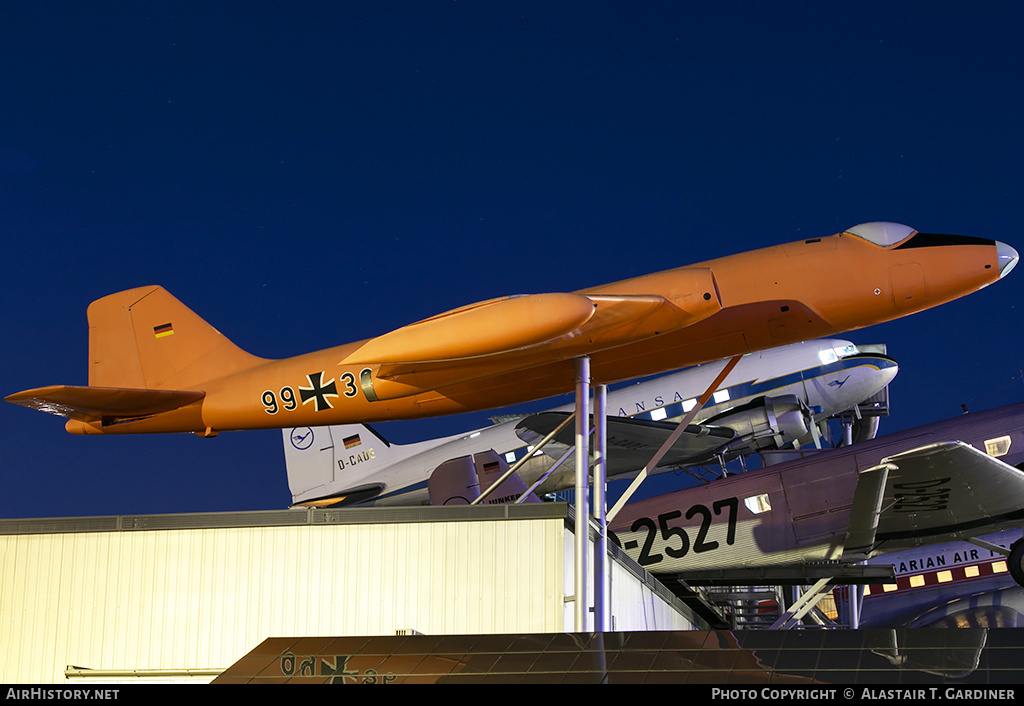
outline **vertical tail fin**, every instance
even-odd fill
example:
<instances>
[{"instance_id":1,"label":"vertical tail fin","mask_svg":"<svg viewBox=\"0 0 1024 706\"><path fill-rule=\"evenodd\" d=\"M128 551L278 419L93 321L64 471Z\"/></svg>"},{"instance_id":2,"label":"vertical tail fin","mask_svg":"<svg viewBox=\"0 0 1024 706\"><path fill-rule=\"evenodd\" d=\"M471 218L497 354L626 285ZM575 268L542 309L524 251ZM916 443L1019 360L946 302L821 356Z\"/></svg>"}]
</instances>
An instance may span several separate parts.
<instances>
[{"instance_id":1,"label":"vertical tail fin","mask_svg":"<svg viewBox=\"0 0 1024 706\"><path fill-rule=\"evenodd\" d=\"M158 389L182 389L255 366L265 360L246 353L160 286L151 286L119 292L95 301L88 308L89 334L89 386Z\"/></svg>"},{"instance_id":2,"label":"vertical tail fin","mask_svg":"<svg viewBox=\"0 0 1024 706\"><path fill-rule=\"evenodd\" d=\"M479 498L481 494L510 469L505 459L492 449L467 456L450 459L437 467L432 473L428 482L430 505L456 505L469 504ZM514 502L527 490L527 486L518 475L513 474L502 482L483 502L487 504L509 504ZM524 502L536 503L542 501L531 491Z\"/></svg>"},{"instance_id":3,"label":"vertical tail fin","mask_svg":"<svg viewBox=\"0 0 1024 706\"><path fill-rule=\"evenodd\" d=\"M415 450L407 446L390 444L369 426L357 424L282 429L288 481L293 506L343 506L370 500L385 490L394 491L420 480L422 474L415 465L407 467L404 473L391 472L396 463L414 454Z\"/></svg>"}]
</instances>

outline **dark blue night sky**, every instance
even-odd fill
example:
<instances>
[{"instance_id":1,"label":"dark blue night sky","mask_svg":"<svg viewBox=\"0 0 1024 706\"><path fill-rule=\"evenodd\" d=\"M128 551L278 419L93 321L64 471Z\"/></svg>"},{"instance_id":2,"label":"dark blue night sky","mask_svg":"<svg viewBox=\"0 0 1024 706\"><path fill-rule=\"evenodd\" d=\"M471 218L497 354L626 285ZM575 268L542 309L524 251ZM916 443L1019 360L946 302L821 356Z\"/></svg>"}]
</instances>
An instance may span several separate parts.
<instances>
[{"instance_id":1,"label":"dark blue night sky","mask_svg":"<svg viewBox=\"0 0 1024 706\"><path fill-rule=\"evenodd\" d=\"M242 347L261 357L284 357L372 336L460 305L505 294L572 290L785 241L827 235L865 221L893 220L924 230L1002 239L1024 252L1021 224L1024 88L1023 7L1018 3L488 2L69 2L12 0L0 7L0 241L3 253L1 394L49 384L86 384L86 307L93 299L130 287L160 283ZM0 518L282 508L289 503L279 432L80 439L64 432L62 420L5 403L0 408ZM883 432L911 426L1024 398L1021 320L1024 271L956 303L847 336L858 343L884 342L901 365ZM488 414L379 426L394 441L413 441L483 425Z\"/></svg>"}]
</instances>

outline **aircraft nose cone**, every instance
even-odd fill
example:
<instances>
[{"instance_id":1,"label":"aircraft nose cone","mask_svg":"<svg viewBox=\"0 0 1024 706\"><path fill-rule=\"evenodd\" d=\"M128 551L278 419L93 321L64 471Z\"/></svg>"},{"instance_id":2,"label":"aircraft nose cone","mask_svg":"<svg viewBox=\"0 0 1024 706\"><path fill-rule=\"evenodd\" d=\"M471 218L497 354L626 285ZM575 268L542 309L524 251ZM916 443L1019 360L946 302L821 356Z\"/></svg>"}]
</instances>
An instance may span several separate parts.
<instances>
[{"instance_id":1,"label":"aircraft nose cone","mask_svg":"<svg viewBox=\"0 0 1024 706\"><path fill-rule=\"evenodd\" d=\"M996 241L997 255L1000 273L1000 278L1005 277L1016 265L1019 259L1018 252L1012 247L1000 241Z\"/></svg>"}]
</instances>

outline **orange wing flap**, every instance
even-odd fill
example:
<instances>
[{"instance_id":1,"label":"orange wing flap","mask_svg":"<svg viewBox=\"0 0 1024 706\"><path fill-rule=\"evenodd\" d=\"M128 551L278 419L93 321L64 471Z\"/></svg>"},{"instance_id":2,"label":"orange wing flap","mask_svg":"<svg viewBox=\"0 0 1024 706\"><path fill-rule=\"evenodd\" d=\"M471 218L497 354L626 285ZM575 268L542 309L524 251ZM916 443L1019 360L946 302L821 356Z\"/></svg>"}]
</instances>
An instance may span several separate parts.
<instances>
[{"instance_id":1,"label":"orange wing flap","mask_svg":"<svg viewBox=\"0 0 1024 706\"><path fill-rule=\"evenodd\" d=\"M12 403L64 417L85 422L101 421L105 419L122 419L148 416L176 409L202 399L206 393L201 391L186 391L56 385L24 391L7 396L5 400Z\"/></svg>"}]
</instances>

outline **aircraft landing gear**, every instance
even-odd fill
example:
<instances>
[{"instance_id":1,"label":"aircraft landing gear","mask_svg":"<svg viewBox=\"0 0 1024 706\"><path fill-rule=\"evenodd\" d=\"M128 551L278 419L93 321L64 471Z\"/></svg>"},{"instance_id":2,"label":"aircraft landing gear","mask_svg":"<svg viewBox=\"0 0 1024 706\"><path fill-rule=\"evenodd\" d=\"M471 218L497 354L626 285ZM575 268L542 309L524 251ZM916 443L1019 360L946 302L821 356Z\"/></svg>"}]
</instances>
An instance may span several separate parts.
<instances>
[{"instance_id":1,"label":"aircraft landing gear","mask_svg":"<svg viewBox=\"0 0 1024 706\"><path fill-rule=\"evenodd\" d=\"M1011 575L1020 586L1024 587L1024 539L1019 539L1011 545L1009 555L1007 559L1008 568Z\"/></svg>"}]
</instances>

